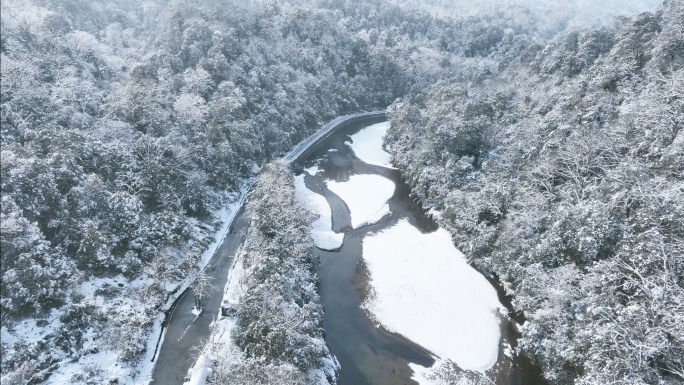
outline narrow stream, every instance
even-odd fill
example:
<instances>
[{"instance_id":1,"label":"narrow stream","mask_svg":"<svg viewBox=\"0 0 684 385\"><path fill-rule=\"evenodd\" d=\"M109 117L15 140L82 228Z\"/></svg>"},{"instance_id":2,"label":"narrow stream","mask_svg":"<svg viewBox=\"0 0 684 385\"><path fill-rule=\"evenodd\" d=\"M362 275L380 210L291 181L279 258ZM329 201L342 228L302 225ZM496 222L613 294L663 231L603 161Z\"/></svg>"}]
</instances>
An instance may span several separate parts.
<instances>
[{"instance_id":1,"label":"narrow stream","mask_svg":"<svg viewBox=\"0 0 684 385\"><path fill-rule=\"evenodd\" d=\"M353 152L344 142L350 140L351 135L370 125L385 119L357 124L344 128L327 139L308 157L295 167L295 173L301 173L304 168L317 164L321 171L315 176L307 175L304 180L308 188L325 196L332 209L333 231L345 233L344 243L338 251L324 251L314 247L313 253L321 258L318 268L321 296L325 309L324 327L328 344L341 364L339 385L381 385L418 384L412 378L413 372L408 363L431 367L435 361L430 352L400 335L388 332L377 326L360 307L369 290L368 274L362 259L362 242L365 234L394 226L401 219L405 219L423 233L431 233L439 228L410 197L410 189L402 179L398 170L367 164L355 157ZM327 189L324 181L344 181L355 174L373 174L380 175L394 182L396 187L393 195L389 202L391 216L378 223L352 230L349 209L339 197ZM504 354L505 343L515 346L518 335L513 322L508 317L500 316L501 339L497 364L486 373L487 379L478 374L459 371L474 380L504 385L529 384L546 384L537 368L524 356L509 358ZM497 281L491 277L486 277L497 289L501 303L512 309Z\"/></svg>"}]
</instances>

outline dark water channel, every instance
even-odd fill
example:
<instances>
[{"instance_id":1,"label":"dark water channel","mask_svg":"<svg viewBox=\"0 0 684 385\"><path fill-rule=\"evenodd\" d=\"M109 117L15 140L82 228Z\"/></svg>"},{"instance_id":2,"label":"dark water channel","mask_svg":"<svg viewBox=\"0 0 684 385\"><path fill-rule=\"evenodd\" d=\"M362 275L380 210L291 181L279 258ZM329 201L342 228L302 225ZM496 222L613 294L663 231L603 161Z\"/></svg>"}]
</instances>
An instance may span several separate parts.
<instances>
[{"instance_id":1,"label":"dark water channel","mask_svg":"<svg viewBox=\"0 0 684 385\"><path fill-rule=\"evenodd\" d=\"M333 231L345 233L344 243L338 251L324 251L316 248L312 251L321 258L318 268L321 298L325 308L324 328L328 345L341 364L339 385L388 385L417 384L411 378L413 373L407 363L414 363L427 367L432 366L434 360L429 351L397 334L390 333L379 327L364 313L360 306L368 292L368 279L362 259L362 240L365 234L393 226L402 218L406 218L414 226L424 233L434 232L438 227L410 197L410 188L404 183L398 170L366 164L355 157L344 141L351 141L350 136L371 124L384 120L359 123L345 128L328 138L307 158L294 167L297 173L317 163L322 171L314 177L308 175L304 180L308 188L325 196L332 208ZM324 180L346 181L353 174L377 174L392 180L396 186L394 194L389 202L391 215L379 223L352 230L350 215L344 202L325 187ZM513 322L501 316L501 339L498 364L487 372L488 379L472 373L461 373L480 382L510 385L545 384L538 368L534 366L523 356L511 360L503 354L503 343L509 343L514 346L518 336ZM510 306L498 282L491 277L487 277L497 289L503 304Z\"/></svg>"}]
</instances>

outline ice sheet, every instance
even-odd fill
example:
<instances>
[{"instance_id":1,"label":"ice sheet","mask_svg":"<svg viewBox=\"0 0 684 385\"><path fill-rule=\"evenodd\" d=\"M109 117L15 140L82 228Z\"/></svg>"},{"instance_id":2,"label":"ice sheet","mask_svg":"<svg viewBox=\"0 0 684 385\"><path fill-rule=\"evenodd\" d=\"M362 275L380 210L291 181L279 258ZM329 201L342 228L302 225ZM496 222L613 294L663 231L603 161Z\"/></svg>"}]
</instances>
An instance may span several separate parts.
<instances>
[{"instance_id":1,"label":"ice sheet","mask_svg":"<svg viewBox=\"0 0 684 385\"><path fill-rule=\"evenodd\" d=\"M317 247L324 250L333 250L339 248L342 244L344 238L344 234L339 234L332 231L331 209L325 197L310 190L306 187L304 181L305 175L302 174L295 177L294 182L297 199L308 209L316 215L318 215L318 219L311 223L311 235Z\"/></svg>"},{"instance_id":2,"label":"ice sheet","mask_svg":"<svg viewBox=\"0 0 684 385\"><path fill-rule=\"evenodd\" d=\"M343 182L327 181L328 189L338 195L346 204L350 211L352 227L356 228L377 222L390 212L388 201L394 194L395 186L392 181L384 177L377 175L351 175L348 182Z\"/></svg>"},{"instance_id":3,"label":"ice sheet","mask_svg":"<svg viewBox=\"0 0 684 385\"><path fill-rule=\"evenodd\" d=\"M389 168L393 168L390 161L391 157L390 154L383 150L382 146L383 142L383 138L390 126L390 122L383 122L368 126L357 133L351 136L353 143L345 142L353 151L357 158L366 163Z\"/></svg>"},{"instance_id":4,"label":"ice sheet","mask_svg":"<svg viewBox=\"0 0 684 385\"><path fill-rule=\"evenodd\" d=\"M464 257L453 245L449 233L442 229L425 235L404 219L391 228L365 236L363 243L363 258L367 264L374 293L363 305L379 323L389 330L400 334L428 349L440 357L453 361L462 369L484 372L496 363L500 333L497 313L501 307L495 290L486 279L469 265Z\"/></svg>"}]
</instances>

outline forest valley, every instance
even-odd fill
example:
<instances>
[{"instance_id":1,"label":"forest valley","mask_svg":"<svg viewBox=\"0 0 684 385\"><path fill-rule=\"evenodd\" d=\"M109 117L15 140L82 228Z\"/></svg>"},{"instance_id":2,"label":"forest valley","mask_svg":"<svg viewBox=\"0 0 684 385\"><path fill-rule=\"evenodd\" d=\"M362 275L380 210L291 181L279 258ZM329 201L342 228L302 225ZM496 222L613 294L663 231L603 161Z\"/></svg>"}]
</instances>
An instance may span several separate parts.
<instances>
[{"instance_id":1,"label":"forest valley","mask_svg":"<svg viewBox=\"0 0 684 385\"><path fill-rule=\"evenodd\" d=\"M666 0L652 12L613 17L603 24L573 28L563 22L556 28L511 5L474 14L433 11L444 4L434 0L424 10L407 1L210 1L6 0L1 4L1 261L2 385L61 381L51 375L59 368L74 364L77 369L66 381L73 384L117 383L119 375L134 376L154 348L163 314L175 297L201 274L207 248L222 224L221 209L239 199L241 189L262 170L249 204L253 221L241 253L252 270L249 299L233 311L241 320L232 337L246 353L244 365L214 383L308 383L304 372L331 360L319 325L322 318L305 228L310 218L297 213L290 169L275 160L337 115L387 108L391 126L384 143L418 199L476 268L499 278L525 321L518 349L539 365L550 384L684 384L684 42L684 0ZM287 320L296 325L290 332L261 339L255 329ZM125 373L110 373L87 358L109 351ZM280 314L273 297L291 304L292 314ZM272 233L273 228L289 230L289 235Z\"/></svg>"}]
</instances>

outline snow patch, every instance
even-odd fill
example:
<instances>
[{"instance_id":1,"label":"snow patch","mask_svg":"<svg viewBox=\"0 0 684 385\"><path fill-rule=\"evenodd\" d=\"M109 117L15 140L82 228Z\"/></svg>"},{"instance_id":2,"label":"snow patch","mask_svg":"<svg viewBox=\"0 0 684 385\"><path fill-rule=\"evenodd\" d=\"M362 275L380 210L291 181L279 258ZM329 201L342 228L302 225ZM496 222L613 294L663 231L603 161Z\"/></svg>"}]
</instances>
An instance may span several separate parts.
<instances>
[{"instance_id":1,"label":"snow patch","mask_svg":"<svg viewBox=\"0 0 684 385\"><path fill-rule=\"evenodd\" d=\"M327 181L328 189L338 195L346 204L349 209L353 228L357 228L377 222L390 212L388 201L394 194L395 186L391 180L378 175L351 175L348 182L343 182Z\"/></svg>"},{"instance_id":2,"label":"snow patch","mask_svg":"<svg viewBox=\"0 0 684 385\"><path fill-rule=\"evenodd\" d=\"M442 219L443 215L443 212L434 208L431 208L428 212L427 214L432 218L435 220L439 220Z\"/></svg>"},{"instance_id":3,"label":"snow patch","mask_svg":"<svg viewBox=\"0 0 684 385\"><path fill-rule=\"evenodd\" d=\"M462 369L483 372L492 367L497 361L500 332L497 314L500 307L496 292L486 279L469 265L463 255L453 245L449 233L443 229L424 235L404 218L393 227L366 236L363 241L363 257L368 267L375 295L365 301L362 307L371 313L378 322L389 331L398 333L415 342L443 358L454 362Z\"/></svg>"},{"instance_id":4,"label":"snow patch","mask_svg":"<svg viewBox=\"0 0 684 385\"><path fill-rule=\"evenodd\" d=\"M376 165L388 168L393 168L390 161L392 157L382 147L384 137L391 124L387 121L371 125L361 130L357 133L351 136L352 143L345 142L352 150L357 158L368 164Z\"/></svg>"},{"instance_id":5,"label":"snow patch","mask_svg":"<svg viewBox=\"0 0 684 385\"><path fill-rule=\"evenodd\" d=\"M304 169L304 171L313 176L315 176L318 172L322 171L319 167L319 166L320 165L316 164L311 167L307 168Z\"/></svg>"},{"instance_id":6,"label":"snow patch","mask_svg":"<svg viewBox=\"0 0 684 385\"><path fill-rule=\"evenodd\" d=\"M323 366L319 368L312 368L307 371L306 376L307 380L307 384L316 385L331 385L327 378L336 378L336 373L341 369L339 362L332 356L330 357L325 357L321 358ZM325 343L322 339L321 343Z\"/></svg>"},{"instance_id":7,"label":"snow patch","mask_svg":"<svg viewBox=\"0 0 684 385\"><path fill-rule=\"evenodd\" d=\"M252 166L251 171L253 175L257 175L259 173L260 169L260 168L257 163L253 163Z\"/></svg>"},{"instance_id":8,"label":"snow patch","mask_svg":"<svg viewBox=\"0 0 684 385\"><path fill-rule=\"evenodd\" d=\"M441 358L437 358L432 367L427 368L417 364L409 363L409 366L414 372L411 378L412 379L422 385L472 385L473 383L466 377L455 372L453 365L450 361Z\"/></svg>"},{"instance_id":9,"label":"snow patch","mask_svg":"<svg viewBox=\"0 0 684 385\"><path fill-rule=\"evenodd\" d=\"M213 373L212 369L211 369L207 367L202 367L198 372L198 374L192 377L191 381L187 384L192 385L204 385L207 383L206 380L211 378L211 377Z\"/></svg>"},{"instance_id":10,"label":"snow patch","mask_svg":"<svg viewBox=\"0 0 684 385\"><path fill-rule=\"evenodd\" d=\"M194 366L188 370L189 385L205 385L208 379L211 379L213 375L213 370L209 367L211 364L209 359L204 355L200 355L196 361L195 366Z\"/></svg>"},{"instance_id":11,"label":"snow patch","mask_svg":"<svg viewBox=\"0 0 684 385\"><path fill-rule=\"evenodd\" d=\"M507 341L504 341L504 355L510 359L513 360L515 351Z\"/></svg>"},{"instance_id":12,"label":"snow patch","mask_svg":"<svg viewBox=\"0 0 684 385\"><path fill-rule=\"evenodd\" d=\"M318 219L311 223L311 235L317 247L324 250L333 250L341 247L344 238L344 234L339 234L332 231L332 212L326 198L319 194L315 193L306 187L304 179L305 175L302 174L294 177L295 192L297 199L309 210L318 216Z\"/></svg>"}]
</instances>

